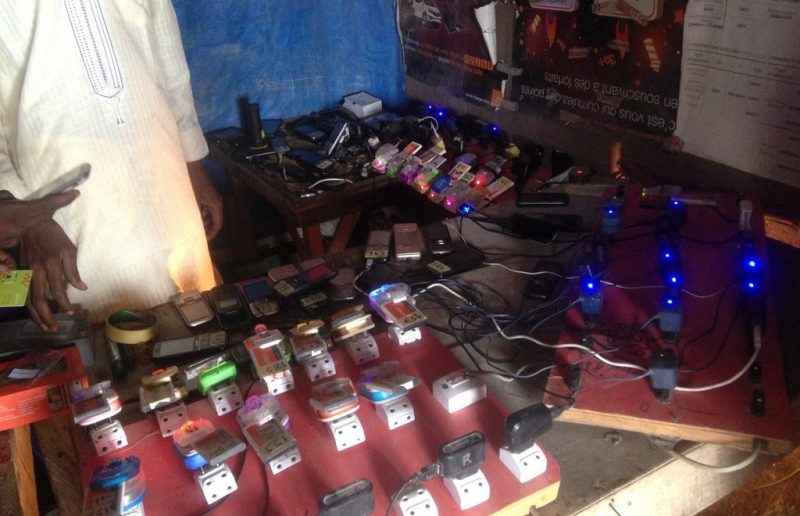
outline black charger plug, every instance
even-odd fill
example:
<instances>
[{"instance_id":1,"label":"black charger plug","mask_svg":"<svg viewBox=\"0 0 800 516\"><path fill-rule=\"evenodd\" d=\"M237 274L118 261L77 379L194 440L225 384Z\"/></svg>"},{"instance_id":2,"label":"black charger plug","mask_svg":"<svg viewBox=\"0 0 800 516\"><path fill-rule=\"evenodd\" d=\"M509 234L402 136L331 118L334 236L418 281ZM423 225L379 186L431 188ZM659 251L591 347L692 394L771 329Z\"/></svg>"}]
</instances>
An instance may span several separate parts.
<instances>
[{"instance_id":1,"label":"black charger plug","mask_svg":"<svg viewBox=\"0 0 800 516\"><path fill-rule=\"evenodd\" d=\"M560 406L551 408L539 403L519 410L509 415L505 422L505 443L511 453L519 453L533 446L535 439L541 436L551 429L553 420L565 410L567 406Z\"/></svg>"},{"instance_id":2,"label":"black charger plug","mask_svg":"<svg viewBox=\"0 0 800 516\"><path fill-rule=\"evenodd\" d=\"M442 445L439 451L439 464L441 468L440 472L442 476L450 478L463 479L477 472L485 460L486 456L486 444L484 434L478 431L474 431Z\"/></svg>"}]
</instances>

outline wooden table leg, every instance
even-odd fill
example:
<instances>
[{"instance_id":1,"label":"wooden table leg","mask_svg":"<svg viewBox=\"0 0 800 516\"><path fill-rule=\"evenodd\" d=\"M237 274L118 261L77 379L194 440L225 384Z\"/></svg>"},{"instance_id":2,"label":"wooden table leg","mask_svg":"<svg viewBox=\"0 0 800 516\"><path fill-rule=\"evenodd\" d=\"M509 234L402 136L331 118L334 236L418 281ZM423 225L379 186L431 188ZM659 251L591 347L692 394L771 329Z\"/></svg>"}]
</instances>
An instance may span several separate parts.
<instances>
[{"instance_id":1,"label":"wooden table leg","mask_svg":"<svg viewBox=\"0 0 800 516\"><path fill-rule=\"evenodd\" d=\"M76 426L68 415L61 415L32 424L36 435L38 447L41 452L51 485L60 513L65 515L80 514L82 509L83 497L79 455L78 437L76 431Z\"/></svg>"},{"instance_id":2,"label":"wooden table leg","mask_svg":"<svg viewBox=\"0 0 800 516\"><path fill-rule=\"evenodd\" d=\"M325 252L324 244L322 238L321 229L319 224L314 224L303 227L303 239L306 245L306 251L307 255L302 257L305 259L322 256Z\"/></svg>"},{"instance_id":3,"label":"wooden table leg","mask_svg":"<svg viewBox=\"0 0 800 516\"><path fill-rule=\"evenodd\" d=\"M330 244L327 250L327 254L331 255L342 252L346 249L348 242L358 220L360 215L360 211L356 212L350 213L341 216Z\"/></svg>"},{"instance_id":4,"label":"wooden table leg","mask_svg":"<svg viewBox=\"0 0 800 516\"><path fill-rule=\"evenodd\" d=\"M0 432L0 516L35 516L39 515L30 433L30 428L27 424L16 428Z\"/></svg>"},{"instance_id":5,"label":"wooden table leg","mask_svg":"<svg viewBox=\"0 0 800 516\"><path fill-rule=\"evenodd\" d=\"M230 218L231 234L235 251L238 259L243 260L248 263L256 260L258 256L253 220L252 190L239 181L231 179L232 185L231 192L226 201Z\"/></svg>"}]
</instances>

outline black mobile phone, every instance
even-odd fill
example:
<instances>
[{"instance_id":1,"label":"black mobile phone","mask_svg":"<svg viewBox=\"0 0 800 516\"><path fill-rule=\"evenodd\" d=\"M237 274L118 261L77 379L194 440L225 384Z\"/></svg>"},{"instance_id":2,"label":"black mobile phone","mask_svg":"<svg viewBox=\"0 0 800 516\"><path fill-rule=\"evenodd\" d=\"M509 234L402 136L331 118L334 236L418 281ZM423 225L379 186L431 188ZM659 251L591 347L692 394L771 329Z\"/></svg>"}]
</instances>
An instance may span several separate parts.
<instances>
[{"instance_id":1,"label":"black mobile phone","mask_svg":"<svg viewBox=\"0 0 800 516\"><path fill-rule=\"evenodd\" d=\"M217 316L219 322L223 329L233 328L248 322L249 318L248 316L249 312L241 298L238 288L232 284L221 284L211 289L208 294L213 308Z\"/></svg>"},{"instance_id":2,"label":"black mobile phone","mask_svg":"<svg viewBox=\"0 0 800 516\"><path fill-rule=\"evenodd\" d=\"M313 170L322 174L326 174L332 170L334 163L329 159L309 149L292 149L287 155L296 161L300 164L310 168Z\"/></svg>"},{"instance_id":3,"label":"black mobile phone","mask_svg":"<svg viewBox=\"0 0 800 516\"><path fill-rule=\"evenodd\" d=\"M559 206L565 206L569 204L569 195L565 193L547 192L522 192L517 195L516 205L520 207L536 207Z\"/></svg>"},{"instance_id":4,"label":"black mobile phone","mask_svg":"<svg viewBox=\"0 0 800 516\"><path fill-rule=\"evenodd\" d=\"M540 260L535 267L533 272L538 274L531 276L528 280L525 287L524 296L544 301L550 300L563 277L564 269L564 265L559 262L544 260Z\"/></svg>"},{"instance_id":5,"label":"black mobile phone","mask_svg":"<svg viewBox=\"0 0 800 516\"><path fill-rule=\"evenodd\" d=\"M324 132L314 127L309 124L300 124L293 127L292 130L294 132L299 136L309 141L314 143L318 143L324 140L326 136Z\"/></svg>"},{"instance_id":6,"label":"black mobile phone","mask_svg":"<svg viewBox=\"0 0 800 516\"><path fill-rule=\"evenodd\" d=\"M446 225L441 222L437 222L424 228L428 238L428 243L431 254L436 255L442 255L450 253L454 250L454 245L449 230Z\"/></svg>"},{"instance_id":7,"label":"black mobile phone","mask_svg":"<svg viewBox=\"0 0 800 516\"><path fill-rule=\"evenodd\" d=\"M426 265L425 268L428 272L436 277L446 277L473 269L478 267L485 261L485 257L484 253L477 249L470 247L460 247L457 251L437 258Z\"/></svg>"},{"instance_id":8,"label":"black mobile phone","mask_svg":"<svg viewBox=\"0 0 800 516\"><path fill-rule=\"evenodd\" d=\"M180 338L157 341L153 349L153 360L158 363L164 363L167 361L173 363L178 360L187 359L191 357L211 354L222 350L228 346L227 333L224 331L213 331Z\"/></svg>"}]
</instances>

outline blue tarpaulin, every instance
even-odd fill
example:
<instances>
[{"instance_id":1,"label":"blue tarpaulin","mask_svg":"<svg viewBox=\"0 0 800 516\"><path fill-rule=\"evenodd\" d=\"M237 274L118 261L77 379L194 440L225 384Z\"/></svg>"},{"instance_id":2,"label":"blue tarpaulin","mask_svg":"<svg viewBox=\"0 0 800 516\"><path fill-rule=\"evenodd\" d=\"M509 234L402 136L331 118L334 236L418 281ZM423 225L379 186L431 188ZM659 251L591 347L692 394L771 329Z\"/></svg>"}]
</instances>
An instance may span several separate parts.
<instances>
[{"instance_id":1,"label":"blue tarpaulin","mask_svg":"<svg viewBox=\"0 0 800 516\"><path fill-rule=\"evenodd\" d=\"M387 0L216 0L212 1L174 0L188 62L198 115L203 129L208 131L228 126L240 126L239 101L244 98L260 104L262 118L288 118L337 106L345 95L363 90L383 100L385 106L396 106L405 102L405 87L401 45L397 34L394 2Z\"/></svg>"}]
</instances>

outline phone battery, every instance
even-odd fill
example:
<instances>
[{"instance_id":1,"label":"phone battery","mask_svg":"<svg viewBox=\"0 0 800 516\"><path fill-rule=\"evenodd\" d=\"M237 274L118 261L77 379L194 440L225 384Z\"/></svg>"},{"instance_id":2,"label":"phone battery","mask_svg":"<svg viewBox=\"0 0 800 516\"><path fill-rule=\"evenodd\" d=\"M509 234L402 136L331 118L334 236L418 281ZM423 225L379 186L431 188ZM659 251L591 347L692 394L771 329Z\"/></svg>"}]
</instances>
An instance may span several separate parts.
<instances>
[{"instance_id":1,"label":"phone battery","mask_svg":"<svg viewBox=\"0 0 800 516\"><path fill-rule=\"evenodd\" d=\"M245 443L236 438L223 428L218 428L213 433L199 441L194 443L194 447L198 453L212 465L220 464L229 458L246 450Z\"/></svg>"},{"instance_id":2,"label":"phone battery","mask_svg":"<svg viewBox=\"0 0 800 516\"><path fill-rule=\"evenodd\" d=\"M263 463L267 464L268 462L296 446L296 441L276 420L272 419L260 425L250 425L243 429L243 433L247 441L252 447Z\"/></svg>"}]
</instances>

